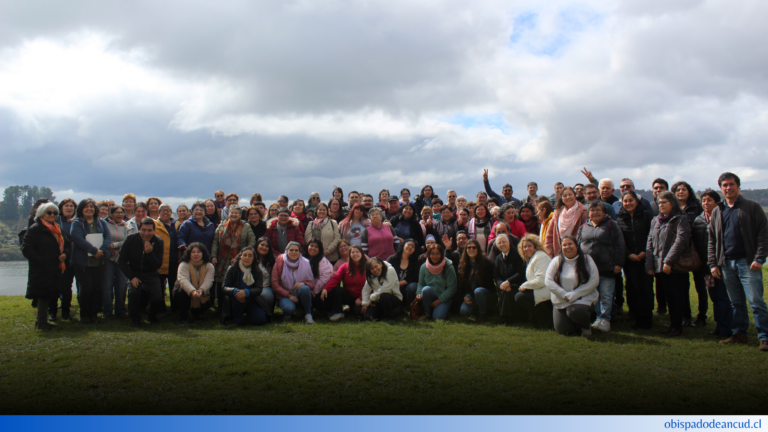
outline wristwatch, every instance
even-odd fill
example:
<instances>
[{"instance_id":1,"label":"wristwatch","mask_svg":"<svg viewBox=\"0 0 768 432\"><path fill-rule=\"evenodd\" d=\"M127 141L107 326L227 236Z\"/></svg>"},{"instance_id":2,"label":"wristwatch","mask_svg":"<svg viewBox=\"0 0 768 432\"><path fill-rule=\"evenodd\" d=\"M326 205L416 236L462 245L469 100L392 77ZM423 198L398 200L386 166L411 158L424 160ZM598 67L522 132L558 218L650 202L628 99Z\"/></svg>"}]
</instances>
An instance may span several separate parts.
<instances>
[{"instance_id":1,"label":"wristwatch","mask_svg":"<svg viewBox=\"0 0 768 432\"><path fill-rule=\"evenodd\" d=\"M755 262L757 262L761 264L761 265L766 263L764 258L758 258L760 259L755 259Z\"/></svg>"}]
</instances>

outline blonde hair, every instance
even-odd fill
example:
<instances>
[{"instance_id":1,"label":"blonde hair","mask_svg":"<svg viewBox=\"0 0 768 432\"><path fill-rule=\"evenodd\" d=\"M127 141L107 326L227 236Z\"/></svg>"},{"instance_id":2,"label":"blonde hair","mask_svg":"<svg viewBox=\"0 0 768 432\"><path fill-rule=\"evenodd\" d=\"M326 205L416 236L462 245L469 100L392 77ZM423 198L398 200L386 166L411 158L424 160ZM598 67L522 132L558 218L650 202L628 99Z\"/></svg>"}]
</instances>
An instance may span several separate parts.
<instances>
[{"instance_id":1,"label":"blonde hair","mask_svg":"<svg viewBox=\"0 0 768 432\"><path fill-rule=\"evenodd\" d=\"M535 249L538 251L542 251L548 253L544 245L542 244L538 235L530 233L528 233L521 239L518 245L518 252L521 257L527 266L529 260L524 253L523 248L525 242L529 242L534 245Z\"/></svg>"}]
</instances>

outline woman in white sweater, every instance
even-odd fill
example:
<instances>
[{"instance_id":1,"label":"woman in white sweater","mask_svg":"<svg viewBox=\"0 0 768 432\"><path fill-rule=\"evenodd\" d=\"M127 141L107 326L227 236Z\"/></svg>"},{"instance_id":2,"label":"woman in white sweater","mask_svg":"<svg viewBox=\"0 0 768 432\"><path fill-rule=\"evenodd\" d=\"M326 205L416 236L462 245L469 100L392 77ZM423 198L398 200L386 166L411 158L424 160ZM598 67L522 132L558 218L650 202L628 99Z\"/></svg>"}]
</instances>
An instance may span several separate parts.
<instances>
[{"instance_id":1,"label":"woman in white sweater","mask_svg":"<svg viewBox=\"0 0 768 432\"><path fill-rule=\"evenodd\" d=\"M389 263L383 261L376 257L371 257L366 264L366 282L362 290L362 313L364 320L368 319L372 316L375 319L392 320L401 313L403 297L399 285L399 280L397 272Z\"/></svg>"},{"instance_id":2,"label":"woman in white sweater","mask_svg":"<svg viewBox=\"0 0 768 432\"><path fill-rule=\"evenodd\" d=\"M581 251L575 238L571 235L566 235L562 240L560 253L551 262L548 268L546 278L546 285L551 293L551 300L554 307L553 314L554 327L557 332L565 335L576 334L580 331L582 336L591 336L590 322L592 306L598 299L597 287L599 283L599 272L592 258Z\"/></svg>"},{"instance_id":3,"label":"woman in white sweater","mask_svg":"<svg viewBox=\"0 0 768 432\"><path fill-rule=\"evenodd\" d=\"M209 253L204 245L196 242L188 246L180 262L177 275L177 280L172 293L179 308L180 322L186 323L190 309L194 320L200 320L200 315L213 305L210 295L214 280L215 268L210 262L210 257Z\"/></svg>"},{"instance_id":4,"label":"woman in white sweater","mask_svg":"<svg viewBox=\"0 0 768 432\"><path fill-rule=\"evenodd\" d=\"M537 234L526 234L518 244L518 252L526 265L526 282L521 284L514 298L516 302L533 317L534 326L538 328L553 329L553 308L549 290L546 285L546 273L551 260L545 247L541 242Z\"/></svg>"}]
</instances>

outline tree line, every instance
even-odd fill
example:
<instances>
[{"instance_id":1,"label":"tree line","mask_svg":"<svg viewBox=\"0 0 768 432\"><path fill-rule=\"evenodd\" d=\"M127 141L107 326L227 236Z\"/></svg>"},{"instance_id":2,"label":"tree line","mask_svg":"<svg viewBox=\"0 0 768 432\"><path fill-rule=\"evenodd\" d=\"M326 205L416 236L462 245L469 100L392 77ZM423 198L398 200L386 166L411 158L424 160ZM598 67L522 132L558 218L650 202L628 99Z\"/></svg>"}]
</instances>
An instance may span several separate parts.
<instances>
[{"instance_id":1,"label":"tree line","mask_svg":"<svg viewBox=\"0 0 768 432\"><path fill-rule=\"evenodd\" d=\"M46 198L52 202L57 203L56 197L50 188L43 186L42 187L25 185L24 186L16 185L5 188L3 195L3 199L0 203L0 219L15 222L21 218L26 219L35 202L41 198Z\"/></svg>"}]
</instances>

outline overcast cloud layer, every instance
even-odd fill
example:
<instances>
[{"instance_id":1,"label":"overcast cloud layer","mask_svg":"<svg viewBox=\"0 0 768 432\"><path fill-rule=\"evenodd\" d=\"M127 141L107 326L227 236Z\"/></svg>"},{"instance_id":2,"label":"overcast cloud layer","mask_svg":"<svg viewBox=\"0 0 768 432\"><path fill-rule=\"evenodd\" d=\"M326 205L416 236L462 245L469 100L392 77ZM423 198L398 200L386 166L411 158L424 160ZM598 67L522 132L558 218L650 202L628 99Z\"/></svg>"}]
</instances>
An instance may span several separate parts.
<instances>
[{"instance_id":1,"label":"overcast cloud layer","mask_svg":"<svg viewBox=\"0 0 768 432\"><path fill-rule=\"evenodd\" d=\"M768 72L768 51L759 47L768 39L768 1L748 0L735 3L697 0L615 1L400 2L388 1L200 2L3 2L0 12L0 185L33 184L50 186L60 197L118 197L126 192L170 198L173 203L211 195L214 189L238 192L244 199L259 191L270 201L283 192L292 198L305 198L316 189L325 200L334 185L375 193L385 187L398 192L406 185L414 194L428 182L443 196L449 187L469 197L482 189L481 170L488 167L494 188L510 181L520 197L528 181L538 181L542 192L550 193L555 180L571 184L585 180L578 170L585 165L599 177L632 177L639 188L649 189L653 177L690 181L696 189L715 187L719 172L737 171L746 187L768 187Z\"/></svg>"}]
</instances>

